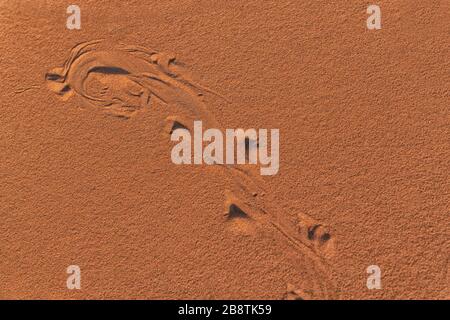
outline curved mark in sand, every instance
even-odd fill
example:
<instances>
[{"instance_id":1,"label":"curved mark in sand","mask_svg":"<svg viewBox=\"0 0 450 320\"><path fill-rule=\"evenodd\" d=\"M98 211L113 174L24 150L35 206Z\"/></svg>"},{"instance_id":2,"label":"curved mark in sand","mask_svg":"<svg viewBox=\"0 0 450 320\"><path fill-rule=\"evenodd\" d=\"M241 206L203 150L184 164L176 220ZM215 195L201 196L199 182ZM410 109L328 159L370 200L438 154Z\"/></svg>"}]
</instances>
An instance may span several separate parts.
<instances>
[{"instance_id":1,"label":"curved mark in sand","mask_svg":"<svg viewBox=\"0 0 450 320\"><path fill-rule=\"evenodd\" d=\"M101 107L110 114L125 118L129 118L145 107L150 107L150 98L156 98L174 107L178 106L179 111L197 119L208 120L206 109L199 97L211 90L194 83L183 66L176 61L173 55L161 53L136 46L120 46L111 48L99 40L82 43L73 48L63 67L54 68L46 74L47 83L49 88L65 100L75 93L94 105Z\"/></svg>"},{"instance_id":2,"label":"curved mark in sand","mask_svg":"<svg viewBox=\"0 0 450 320\"><path fill-rule=\"evenodd\" d=\"M190 131L194 120L202 120L204 128L221 128L213 115L209 112L202 99L205 94L220 95L194 82L185 69L173 56L136 46L125 46L109 47L101 41L90 41L75 46L63 67L54 68L46 74L48 88L65 100L76 94L95 106L100 107L110 114L127 120L145 108L150 108L151 100L158 99L167 105L172 114L166 120L167 124L164 131L168 134L179 127ZM216 165L232 179L232 185L225 190L225 224L232 231L244 235L253 235L259 230L271 230L281 235L301 257L307 257L308 265L301 264L298 268L307 269L315 277L316 283L312 288L293 289L291 284L288 289L288 297L304 295L299 293L314 292L307 296L322 298L335 297L335 287L327 260L334 252L334 238L330 228L317 222L305 214L299 214L297 225L293 224L276 204L276 200L267 195L263 179L248 166L238 166Z\"/></svg>"}]
</instances>

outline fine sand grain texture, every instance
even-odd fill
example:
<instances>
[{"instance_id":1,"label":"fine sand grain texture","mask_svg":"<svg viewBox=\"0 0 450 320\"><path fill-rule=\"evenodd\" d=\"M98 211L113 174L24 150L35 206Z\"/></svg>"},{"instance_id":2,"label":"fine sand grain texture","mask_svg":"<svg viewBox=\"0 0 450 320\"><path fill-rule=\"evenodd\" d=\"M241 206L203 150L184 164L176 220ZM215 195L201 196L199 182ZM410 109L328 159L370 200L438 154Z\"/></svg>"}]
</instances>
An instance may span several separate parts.
<instances>
[{"instance_id":1,"label":"fine sand grain texture","mask_svg":"<svg viewBox=\"0 0 450 320\"><path fill-rule=\"evenodd\" d=\"M368 1L258 1L221 1L167 0L155 2L139 1L62 1L0 0L0 299L185 299L450 299L450 1L377 1L382 11L382 30L368 30L366 25ZM194 120L202 120L204 129L257 128L280 129L280 168L276 175L261 176L258 165L175 165L171 159L171 135L177 128L193 132ZM71 3L81 7L81 30L66 29L67 8ZM68 290L66 268L72 264L81 268L81 290ZM372 265L380 266L382 289L368 290L366 269ZM247 155L263 147L256 141L247 141Z\"/></svg>"}]
</instances>

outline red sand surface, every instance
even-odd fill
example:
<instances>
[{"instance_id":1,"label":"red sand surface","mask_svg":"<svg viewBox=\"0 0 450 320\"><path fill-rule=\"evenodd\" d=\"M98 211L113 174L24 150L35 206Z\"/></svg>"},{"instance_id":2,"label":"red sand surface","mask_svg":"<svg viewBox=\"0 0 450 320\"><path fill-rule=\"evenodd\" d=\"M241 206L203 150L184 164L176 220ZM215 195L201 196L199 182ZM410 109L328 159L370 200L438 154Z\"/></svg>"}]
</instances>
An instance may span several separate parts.
<instances>
[{"instance_id":1,"label":"red sand surface","mask_svg":"<svg viewBox=\"0 0 450 320\"><path fill-rule=\"evenodd\" d=\"M256 1L117 1L75 1L81 8L81 30L66 29L68 1L0 1L0 299L180 298L301 299L448 299L450 295L450 206L450 51L450 1L376 1L382 11L382 30L366 30L368 1ZM248 180L218 166L172 164L170 130L174 122L189 127L193 118L183 112L193 105L206 108L198 114L201 120L227 128L280 128L280 170L275 176L261 176L250 166L241 166L253 176ZM117 95L133 89L129 75L97 72L89 81L83 78L79 58L70 67L70 77L64 80L62 67L77 45L100 39L104 40L93 63L102 66L103 58L116 66L135 64L134 58L125 58L115 49L120 44L143 47L149 54L149 63L135 68L139 72L157 70L164 78L181 65L180 74L191 83L199 83L226 98L208 92L198 98L167 87L155 90L165 96L156 99L151 92L148 105L138 110L107 112L108 108L91 101L74 89L79 81L90 82L89 93L114 89ZM366 267L377 264L383 273L381 290L368 290ZM66 267L75 264L81 267L81 290L68 290ZM250 197L241 192L240 182L256 193Z\"/></svg>"}]
</instances>

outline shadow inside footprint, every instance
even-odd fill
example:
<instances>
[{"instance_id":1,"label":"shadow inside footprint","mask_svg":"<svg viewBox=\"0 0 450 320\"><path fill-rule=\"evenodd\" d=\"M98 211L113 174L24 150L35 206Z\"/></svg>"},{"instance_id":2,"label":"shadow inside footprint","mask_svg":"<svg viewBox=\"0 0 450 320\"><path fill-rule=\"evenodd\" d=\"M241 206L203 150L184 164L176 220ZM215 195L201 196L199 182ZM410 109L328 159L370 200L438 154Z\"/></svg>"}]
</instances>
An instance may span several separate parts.
<instances>
[{"instance_id":1,"label":"shadow inside footprint","mask_svg":"<svg viewBox=\"0 0 450 320\"><path fill-rule=\"evenodd\" d=\"M226 224L227 228L235 234L243 235L248 236L256 234L256 228L255 221L246 213L246 209L241 206L238 199L229 194L225 203L225 208Z\"/></svg>"},{"instance_id":2,"label":"shadow inside footprint","mask_svg":"<svg viewBox=\"0 0 450 320\"><path fill-rule=\"evenodd\" d=\"M298 231L304 242L312 248L319 254L326 257L330 257L334 256L335 246L335 240L329 227L323 224L319 223L312 218L304 214L298 214Z\"/></svg>"},{"instance_id":3,"label":"shadow inside footprint","mask_svg":"<svg viewBox=\"0 0 450 320\"><path fill-rule=\"evenodd\" d=\"M227 220L235 219L247 219L249 218L247 214L236 205L235 204L231 204L229 208Z\"/></svg>"},{"instance_id":4,"label":"shadow inside footprint","mask_svg":"<svg viewBox=\"0 0 450 320\"><path fill-rule=\"evenodd\" d=\"M186 118L178 116L169 116L165 119L165 123L163 131L166 134L172 135L173 132L179 129L186 130L190 132L192 132L191 127L186 124L190 122L186 119Z\"/></svg>"},{"instance_id":5,"label":"shadow inside footprint","mask_svg":"<svg viewBox=\"0 0 450 320\"><path fill-rule=\"evenodd\" d=\"M170 136L175 130L179 129L188 130L189 132L189 129L181 123L177 121L174 121L170 130L169 131Z\"/></svg>"},{"instance_id":6,"label":"shadow inside footprint","mask_svg":"<svg viewBox=\"0 0 450 320\"><path fill-rule=\"evenodd\" d=\"M318 241L323 244L324 243L331 239L331 236L329 232L327 232L326 227L323 226L319 224L318 224L308 227L308 238L309 240Z\"/></svg>"}]
</instances>

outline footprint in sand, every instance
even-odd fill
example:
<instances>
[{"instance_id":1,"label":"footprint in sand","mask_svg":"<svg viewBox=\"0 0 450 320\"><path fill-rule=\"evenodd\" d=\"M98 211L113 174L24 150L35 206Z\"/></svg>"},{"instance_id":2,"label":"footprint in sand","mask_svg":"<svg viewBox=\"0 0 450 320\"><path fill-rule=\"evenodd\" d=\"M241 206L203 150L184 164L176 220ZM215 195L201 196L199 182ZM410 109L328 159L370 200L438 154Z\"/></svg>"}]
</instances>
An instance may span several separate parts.
<instances>
[{"instance_id":1,"label":"footprint in sand","mask_svg":"<svg viewBox=\"0 0 450 320\"><path fill-rule=\"evenodd\" d=\"M300 235L303 240L303 242L308 243L311 248L319 255L323 256L327 258L332 258L335 254L336 245L333 233L330 227L326 225L320 223L316 221L309 216L305 214L300 213L298 216L298 231Z\"/></svg>"},{"instance_id":2,"label":"footprint in sand","mask_svg":"<svg viewBox=\"0 0 450 320\"><path fill-rule=\"evenodd\" d=\"M256 234L256 226L255 221L242 209L246 206L236 197L234 197L230 191L226 191L225 212L225 226L233 233L242 235L247 236L251 236Z\"/></svg>"}]
</instances>

